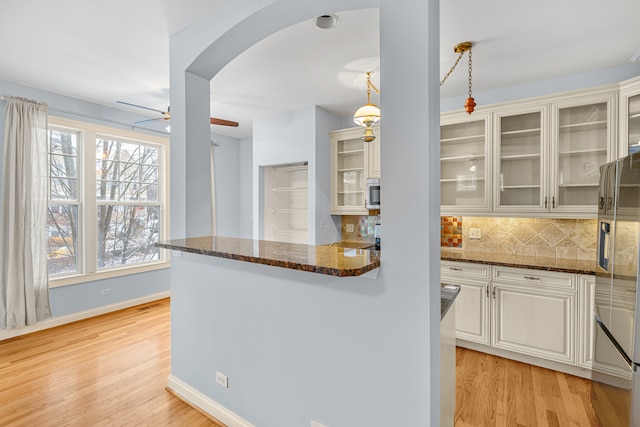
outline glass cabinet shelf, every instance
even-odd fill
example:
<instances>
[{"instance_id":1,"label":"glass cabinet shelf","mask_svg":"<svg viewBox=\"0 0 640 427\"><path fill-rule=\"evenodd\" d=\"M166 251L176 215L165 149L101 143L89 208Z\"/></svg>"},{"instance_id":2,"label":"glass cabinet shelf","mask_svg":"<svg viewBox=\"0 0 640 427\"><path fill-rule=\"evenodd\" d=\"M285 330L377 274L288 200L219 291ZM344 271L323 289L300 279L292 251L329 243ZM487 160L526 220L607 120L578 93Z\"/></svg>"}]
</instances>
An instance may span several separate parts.
<instances>
[{"instance_id":1,"label":"glass cabinet shelf","mask_svg":"<svg viewBox=\"0 0 640 427\"><path fill-rule=\"evenodd\" d=\"M308 188L304 187L273 187L272 190L274 192L284 192L303 191L308 191Z\"/></svg>"},{"instance_id":2,"label":"glass cabinet shelf","mask_svg":"<svg viewBox=\"0 0 640 427\"><path fill-rule=\"evenodd\" d=\"M571 132L583 130L600 129L606 129L607 125L608 124L606 120L601 120L603 121L599 121L584 123L578 123L563 125L559 127L560 132Z\"/></svg>"},{"instance_id":3,"label":"glass cabinet shelf","mask_svg":"<svg viewBox=\"0 0 640 427\"><path fill-rule=\"evenodd\" d=\"M362 154L364 153L364 149L355 149L353 150L344 151L340 151L336 154L341 155L353 155Z\"/></svg>"},{"instance_id":4,"label":"glass cabinet shelf","mask_svg":"<svg viewBox=\"0 0 640 427\"><path fill-rule=\"evenodd\" d=\"M473 141L484 142L485 135L481 134L477 135L459 136L458 137L444 138L441 139L441 144L444 143L456 142Z\"/></svg>"},{"instance_id":5,"label":"glass cabinet shelf","mask_svg":"<svg viewBox=\"0 0 640 427\"><path fill-rule=\"evenodd\" d=\"M503 155L501 156L501 160L514 160L533 159L540 158L541 154L539 153L530 153L526 154L515 154Z\"/></svg>"},{"instance_id":6,"label":"glass cabinet shelf","mask_svg":"<svg viewBox=\"0 0 640 427\"><path fill-rule=\"evenodd\" d=\"M501 136L504 138L506 136L516 136L520 137L529 136L537 136L540 134L541 130L540 128L531 128L529 129L515 130L509 131L505 131L501 132Z\"/></svg>"},{"instance_id":7,"label":"glass cabinet shelf","mask_svg":"<svg viewBox=\"0 0 640 427\"><path fill-rule=\"evenodd\" d=\"M441 157L441 162L454 161L463 160L467 160L484 159L484 154L480 155L472 154L468 154L464 155L448 157Z\"/></svg>"}]
</instances>

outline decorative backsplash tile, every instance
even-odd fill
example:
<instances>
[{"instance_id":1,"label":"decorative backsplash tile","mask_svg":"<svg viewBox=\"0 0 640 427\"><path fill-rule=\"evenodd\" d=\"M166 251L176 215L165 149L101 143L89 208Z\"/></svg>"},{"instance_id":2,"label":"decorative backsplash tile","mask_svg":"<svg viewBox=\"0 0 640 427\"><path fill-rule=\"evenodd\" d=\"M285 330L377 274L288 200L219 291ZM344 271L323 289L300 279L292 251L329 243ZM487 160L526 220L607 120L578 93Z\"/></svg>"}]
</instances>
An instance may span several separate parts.
<instances>
[{"instance_id":1,"label":"decorative backsplash tile","mask_svg":"<svg viewBox=\"0 0 640 427\"><path fill-rule=\"evenodd\" d=\"M461 250L531 256L540 256L564 259L595 260L597 240L597 219L513 218L489 217L441 217L441 246ZM377 216L360 216L344 215L342 219L342 240L368 242L374 243L374 227ZM469 228L480 228L481 238L477 240L469 239ZM629 257L634 256L638 249L635 239L633 243L629 242ZM350 223L353 227L353 231L346 231Z\"/></svg>"},{"instance_id":2,"label":"decorative backsplash tile","mask_svg":"<svg viewBox=\"0 0 640 427\"><path fill-rule=\"evenodd\" d=\"M589 260L595 260L597 240L597 219L517 218L470 217L463 217L462 222L462 250L530 256L540 256L566 259ZM481 232L481 237L478 241L469 238L469 228L479 228Z\"/></svg>"},{"instance_id":3,"label":"decorative backsplash tile","mask_svg":"<svg viewBox=\"0 0 640 427\"><path fill-rule=\"evenodd\" d=\"M462 222L462 218L456 217L441 217L441 247L462 247L463 241Z\"/></svg>"},{"instance_id":4,"label":"decorative backsplash tile","mask_svg":"<svg viewBox=\"0 0 640 427\"><path fill-rule=\"evenodd\" d=\"M377 216L368 216L344 215L342 218L342 240L347 241L356 241L374 243L374 227L375 223L378 218ZM348 231L350 224L353 228L353 231Z\"/></svg>"}]
</instances>

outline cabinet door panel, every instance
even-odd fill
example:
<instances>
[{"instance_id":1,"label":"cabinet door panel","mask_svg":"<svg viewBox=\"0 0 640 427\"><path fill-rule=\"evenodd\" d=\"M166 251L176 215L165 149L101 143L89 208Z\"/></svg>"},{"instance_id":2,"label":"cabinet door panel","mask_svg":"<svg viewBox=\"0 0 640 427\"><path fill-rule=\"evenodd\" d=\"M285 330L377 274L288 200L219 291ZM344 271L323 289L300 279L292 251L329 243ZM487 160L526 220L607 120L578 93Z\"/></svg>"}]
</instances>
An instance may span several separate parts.
<instances>
[{"instance_id":1,"label":"cabinet door panel","mask_svg":"<svg viewBox=\"0 0 640 427\"><path fill-rule=\"evenodd\" d=\"M490 179L489 171L491 170L489 121L490 115L486 114L474 115L472 119L466 114L444 114L441 120L441 212L457 215L463 212L482 212L490 209L490 197L491 187L488 183Z\"/></svg>"},{"instance_id":2,"label":"cabinet door panel","mask_svg":"<svg viewBox=\"0 0 640 427\"><path fill-rule=\"evenodd\" d=\"M576 306L576 295L572 292L566 294L494 283L493 286L494 294L492 344L495 347L566 363L575 363L575 341L574 322Z\"/></svg>"},{"instance_id":3,"label":"cabinet door panel","mask_svg":"<svg viewBox=\"0 0 640 427\"><path fill-rule=\"evenodd\" d=\"M596 205L599 182L599 167L608 161L610 148L615 137L614 124L612 119L615 108L616 95L613 91L576 97L560 98L552 104L551 111L550 171L552 178L547 196L550 201L549 211L561 213L575 212L595 215L597 209Z\"/></svg>"},{"instance_id":4,"label":"cabinet door panel","mask_svg":"<svg viewBox=\"0 0 640 427\"><path fill-rule=\"evenodd\" d=\"M458 281L456 282L461 288L460 293L456 299L455 324L456 334L456 338L462 339L488 345L490 344L488 323L489 319L488 314L488 299L487 294L489 283L463 283Z\"/></svg>"},{"instance_id":5,"label":"cabinet door panel","mask_svg":"<svg viewBox=\"0 0 640 427\"><path fill-rule=\"evenodd\" d=\"M527 112L525 108L521 114L506 113L496 113L494 138L496 171L494 177L494 202L496 211L523 212L540 212L547 211L543 201L545 196L546 176L547 130L547 106L531 106Z\"/></svg>"},{"instance_id":6,"label":"cabinet door panel","mask_svg":"<svg viewBox=\"0 0 640 427\"><path fill-rule=\"evenodd\" d=\"M369 157L368 145L360 139L362 132L361 128L351 129L331 132L332 171L331 176L331 213L340 215L345 214L363 215L368 213L365 204L365 182L368 172Z\"/></svg>"}]
</instances>

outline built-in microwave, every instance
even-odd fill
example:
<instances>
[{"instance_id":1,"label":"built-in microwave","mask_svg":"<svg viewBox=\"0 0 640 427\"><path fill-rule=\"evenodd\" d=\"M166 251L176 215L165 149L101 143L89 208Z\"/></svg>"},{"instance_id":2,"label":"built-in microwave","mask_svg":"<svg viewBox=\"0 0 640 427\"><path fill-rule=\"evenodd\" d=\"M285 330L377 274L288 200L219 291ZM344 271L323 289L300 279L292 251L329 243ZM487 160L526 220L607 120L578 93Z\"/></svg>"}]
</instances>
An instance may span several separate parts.
<instances>
[{"instance_id":1,"label":"built-in microwave","mask_svg":"<svg viewBox=\"0 0 640 427\"><path fill-rule=\"evenodd\" d=\"M380 209L380 178L368 178L366 181L366 208L372 210L376 210Z\"/></svg>"}]
</instances>

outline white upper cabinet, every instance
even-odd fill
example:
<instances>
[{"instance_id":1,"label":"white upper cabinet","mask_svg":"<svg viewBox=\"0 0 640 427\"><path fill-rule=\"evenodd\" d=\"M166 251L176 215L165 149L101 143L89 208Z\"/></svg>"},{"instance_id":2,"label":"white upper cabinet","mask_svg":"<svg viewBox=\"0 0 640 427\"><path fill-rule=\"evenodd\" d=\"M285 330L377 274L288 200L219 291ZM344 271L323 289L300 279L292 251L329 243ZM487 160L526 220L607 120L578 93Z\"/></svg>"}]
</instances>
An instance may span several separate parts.
<instances>
[{"instance_id":1,"label":"white upper cabinet","mask_svg":"<svg viewBox=\"0 0 640 427\"><path fill-rule=\"evenodd\" d=\"M548 203L546 190L549 173L549 165L546 160L548 143L547 136L547 127L548 107L544 105L524 105L520 107L510 107L494 112L494 149L495 163L493 179L494 197L494 207L495 211L537 213L546 211L545 201Z\"/></svg>"},{"instance_id":2,"label":"white upper cabinet","mask_svg":"<svg viewBox=\"0 0 640 427\"><path fill-rule=\"evenodd\" d=\"M330 132L331 146L331 214L338 215L368 215L369 211L366 207L366 192L365 182L367 178L380 178L380 136L379 127L373 128L376 139L372 142L365 142L360 139L364 132L363 127L357 127Z\"/></svg>"},{"instance_id":3,"label":"white upper cabinet","mask_svg":"<svg viewBox=\"0 0 640 427\"><path fill-rule=\"evenodd\" d=\"M494 179L494 207L495 211L531 214L549 214L555 217L594 217L597 213L597 197L599 182L599 167L614 157L616 136L615 115L617 108L617 93L609 88L604 90L583 92L549 98L542 105L521 104L518 108L508 107L495 112L494 121L495 154L496 164Z\"/></svg>"},{"instance_id":4,"label":"white upper cabinet","mask_svg":"<svg viewBox=\"0 0 640 427\"><path fill-rule=\"evenodd\" d=\"M640 78L635 78L621 83L620 98L620 138L619 157L623 157L632 152L640 151Z\"/></svg>"},{"instance_id":5,"label":"white upper cabinet","mask_svg":"<svg viewBox=\"0 0 640 427\"><path fill-rule=\"evenodd\" d=\"M490 133L491 117L490 113L478 113L471 116L463 112L453 114L442 114L441 119L441 212L455 214L470 212L485 212L491 210L491 196L490 173L491 169L490 140Z\"/></svg>"},{"instance_id":6,"label":"white upper cabinet","mask_svg":"<svg viewBox=\"0 0 640 427\"><path fill-rule=\"evenodd\" d=\"M614 115L617 103L617 93L605 92L604 93L558 100L551 105L550 169L552 173L547 197L551 200L547 210L552 213L583 213L595 216L597 212L597 200L599 184L599 167L614 158L616 134Z\"/></svg>"}]
</instances>

